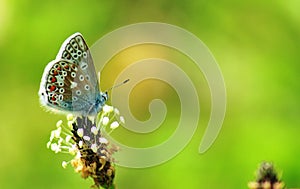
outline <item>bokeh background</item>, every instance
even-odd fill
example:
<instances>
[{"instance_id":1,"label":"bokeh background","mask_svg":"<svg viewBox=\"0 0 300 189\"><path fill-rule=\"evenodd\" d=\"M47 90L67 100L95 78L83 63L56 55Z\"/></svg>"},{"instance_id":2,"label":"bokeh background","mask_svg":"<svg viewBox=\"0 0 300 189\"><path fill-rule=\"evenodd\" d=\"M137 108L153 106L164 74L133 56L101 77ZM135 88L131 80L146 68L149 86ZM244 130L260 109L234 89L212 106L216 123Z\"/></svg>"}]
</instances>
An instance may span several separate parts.
<instances>
[{"instance_id":1,"label":"bokeh background","mask_svg":"<svg viewBox=\"0 0 300 189\"><path fill-rule=\"evenodd\" d=\"M248 181L253 180L255 171L260 162L265 160L273 162L282 174L282 178L289 188L300 187L300 142L299 138L300 92L299 76L300 64L299 52L300 46L300 2L296 0L278 1L183 1L157 0L147 1L135 0L117 1L95 0L88 1L68 0L64 1L0 0L0 47L1 63L0 76L1 82L0 135L1 152L0 159L0 188L88 188L92 184L92 180L84 180L69 167L65 170L61 166L61 161L71 159L68 155L55 154L45 147L51 130L55 128L55 123L64 116L47 113L39 105L37 94L42 73L47 63L55 58L61 44L72 33L79 31L84 35L88 44L92 44L103 35L125 25L148 21L162 22L177 25L193 33L205 43L214 55L223 73L227 91L227 111L222 130L214 145L204 154L198 155L198 146L209 118L210 106L209 90L201 73L197 89L201 105L201 118L198 129L191 141L183 151L170 161L156 167L141 169L134 169L118 167L115 182L120 189L126 188L247 188ZM144 81L132 93L130 99L133 113L141 120L149 118L147 107L152 98L161 97L165 101L169 111L162 129L156 134L142 136L128 133L121 128L114 135L130 146L149 146L165 140L176 127L176 123L180 110L178 98L170 86L154 81ZM154 48L153 52L167 54L171 60L178 55L173 62L180 62L185 65L183 56L171 50L152 47L137 47L124 53L127 57L138 56L144 52ZM103 70L100 86L105 89L111 86L118 69L117 64L112 64ZM196 81L193 68L185 68ZM122 61L122 54L114 58Z\"/></svg>"}]
</instances>

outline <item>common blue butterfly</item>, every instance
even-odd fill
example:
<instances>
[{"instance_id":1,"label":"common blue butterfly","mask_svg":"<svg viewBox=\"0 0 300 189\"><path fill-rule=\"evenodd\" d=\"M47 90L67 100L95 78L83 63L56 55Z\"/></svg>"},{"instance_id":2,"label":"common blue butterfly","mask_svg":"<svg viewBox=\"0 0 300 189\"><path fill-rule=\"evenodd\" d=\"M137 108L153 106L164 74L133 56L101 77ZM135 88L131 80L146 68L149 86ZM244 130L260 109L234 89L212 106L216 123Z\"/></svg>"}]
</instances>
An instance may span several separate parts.
<instances>
[{"instance_id":1,"label":"common blue butterfly","mask_svg":"<svg viewBox=\"0 0 300 189\"><path fill-rule=\"evenodd\" d=\"M80 33L75 33L65 40L60 49L55 60L51 61L45 68L40 84L39 95L41 104L52 111L63 113L71 113L76 115L93 116L100 112L108 98L107 92L102 92L99 90L99 86L91 54L87 45L83 37Z\"/></svg>"}]
</instances>

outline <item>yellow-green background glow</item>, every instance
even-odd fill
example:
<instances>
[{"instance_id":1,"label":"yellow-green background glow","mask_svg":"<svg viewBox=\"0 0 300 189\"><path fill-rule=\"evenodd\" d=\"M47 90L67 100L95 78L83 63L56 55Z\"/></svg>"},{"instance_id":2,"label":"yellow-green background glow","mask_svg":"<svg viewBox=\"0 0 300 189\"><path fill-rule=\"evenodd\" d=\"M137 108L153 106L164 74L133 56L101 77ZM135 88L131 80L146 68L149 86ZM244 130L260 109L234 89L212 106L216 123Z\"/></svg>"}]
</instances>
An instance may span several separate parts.
<instances>
[{"instance_id":1,"label":"yellow-green background glow","mask_svg":"<svg viewBox=\"0 0 300 189\"><path fill-rule=\"evenodd\" d=\"M69 155L56 154L45 148L51 132L59 118L65 120L64 116L52 114L43 110L39 104L37 93L44 68L56 55L63 41L70 35L78 31L82 33L89 45L107 33L125 25L141 22L163 22L179 26L191 32L203 41L214 55L222 71L226 85L227 95L227 112L221 132L212 147L203 155L198 154L198 147L209 118L210 106L210 94L203 75L194 72L194 67L187 66L190 60L172 49L159 46L143 45L127 49L114 57L102 73L101 88L106 89L111 86L120 69L118 62L128 65L130 61L144 57L164 57L182 67L199 86L197 86L201 108L201 118L199 126L191 141L181 153L171 160L161 165L150 168L136 169L118 167L115 182L120 189L151 188L225 188L229 189L246 188L249 181L254 179L254 172L260 162L265 160L273 162L282 171L283 179L289 188L300 187L300 142L299 138L300 92L299 76L300 64L299 52L300 46L300 2L296 0L278 1L178 1L162 0L142 1L138 0L114 1L95 0L89 1L42 1L26 0L16 1L0 0L0 27L1 83L0 134L1 153L0 160L0 188L57 188L89 188L93 180L83 180L70 166L66 169L61 168L61 161L72 159ZM126 144L137 147L150 146L164 141L175 129L180 111L178 97L173 89L166 84L153 80L143 82L133 90L130 99L133 114L140 120L149 119L148 104L155 96L164 99L169 110L166 121L158 131L147 135L134 134L119 128L112 134ZM145 89L150 91L144 95Z\"/></svg>"}]
</instances>

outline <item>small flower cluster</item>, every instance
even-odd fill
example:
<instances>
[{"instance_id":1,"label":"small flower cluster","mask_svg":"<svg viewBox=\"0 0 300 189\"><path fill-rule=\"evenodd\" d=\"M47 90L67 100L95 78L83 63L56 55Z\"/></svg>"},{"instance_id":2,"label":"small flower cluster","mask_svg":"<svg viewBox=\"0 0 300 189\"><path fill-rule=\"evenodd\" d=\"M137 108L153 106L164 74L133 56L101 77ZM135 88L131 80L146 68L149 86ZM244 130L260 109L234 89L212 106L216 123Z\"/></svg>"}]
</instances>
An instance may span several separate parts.
<instances>
[{"instance_id":1,"label":"small flower cluster","mask_svg":"<svg viewBox=\"0 0 300 189\"><path fill-rule=\"evenodd\" d=\"M248 183L248 187L251 189L283 189L284 187L284 183L278 179L277 174L272 164L267 162L263 162L260 167L257 173L257 177L256 181L250 182Z\"/></svg>"},{"instance_id":2,"label":"small flower cluster","mask_svg":"<svg viewBox=\"0 0 300 189\"><path fill-rule=\"evenodd\" d=\"M113 164L114 160L112 156L118 149L118 147L110 145L108 140L104 136L104 130L109 126L110 131L107 133L109 134L121 124L125 124L124 118L119 114L119 110L111 106L105 105L100 113L99 113L97 121L92 120L88 117L75 117L71 114L67 115L67 124L64 124L62 120L58 121L56 125L57 128L51 132L50 139L46 147L57 153L68 153L75 157L70 161L62 161L62 167L66 168L68 164L71 164L74 168L76 172L80 173L83 178L91 177L94 181L93 187L97 188L101 187L106 188L113 188L113 181L115 174L115 169Z\"/></svg>"}]
</instances>

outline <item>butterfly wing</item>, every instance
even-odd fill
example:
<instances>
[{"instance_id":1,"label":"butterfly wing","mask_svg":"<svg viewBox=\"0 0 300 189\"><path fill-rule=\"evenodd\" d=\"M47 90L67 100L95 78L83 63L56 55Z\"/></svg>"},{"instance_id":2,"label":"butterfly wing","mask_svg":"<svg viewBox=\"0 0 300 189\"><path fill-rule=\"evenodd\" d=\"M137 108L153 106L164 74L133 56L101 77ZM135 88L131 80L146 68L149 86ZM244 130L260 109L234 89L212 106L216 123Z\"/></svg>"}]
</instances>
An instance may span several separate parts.
<instances>
[{"instance_id":1,"label":"butterfly wing","mask_svg":"<svg viewBox=\"0 0 300 189\"><path fill-rule=\"evenodd\" d=\"M57 59L64 59L76 64L79 66L78 71L78 77L76 77L74 82L80 84L77 88L73 90L74 101L73 102L75 107L79 107L86 103L82 102L85 100L89 102L93 101L93 107L89 106L87 110L89 114L97 113L99 108L101 108L104 103L99 105L99 101L102 103L102 99L100 93L97 77L94 66L92 57L88 46L85 41L83 37L80 33L75 33L66 40L63 44L57 56ZM80 94L80 96L77 95Z\"/></svg>"},{"instance_id":2,"label":"butterfly wing","mask_svg":"<svg viewBox=\"0 0 300 189\"><path fill-rule=\"evenodd\" d=\"M101 95L93 62L89 49L80 33L75 33L64 42L55 60L51 62L46 66L42 79L39 93L41 104L56 112L70 112L74 114L87 115L95 115L104 104L106 102L102 100Z\"/></svg>"},{"instance_id":3,"label":"butterfly wing","mask_svg":"<svg viewBox=\"0 0 300 189\"><path fill-rule=\"evenodd\" d=\"M86 43L83 37L79 32L76 33L72 35L67 39L65 41L61 47L59 52L56 58L57 60L64 59L62 60L67 60L79 66L79 71L80 71L84 74L88 74L90 78L92 78L90 81L91 85L94 86L95 91L99 91L99 86L92 57L89 48Z\"/></svg>"}]
</instances>

